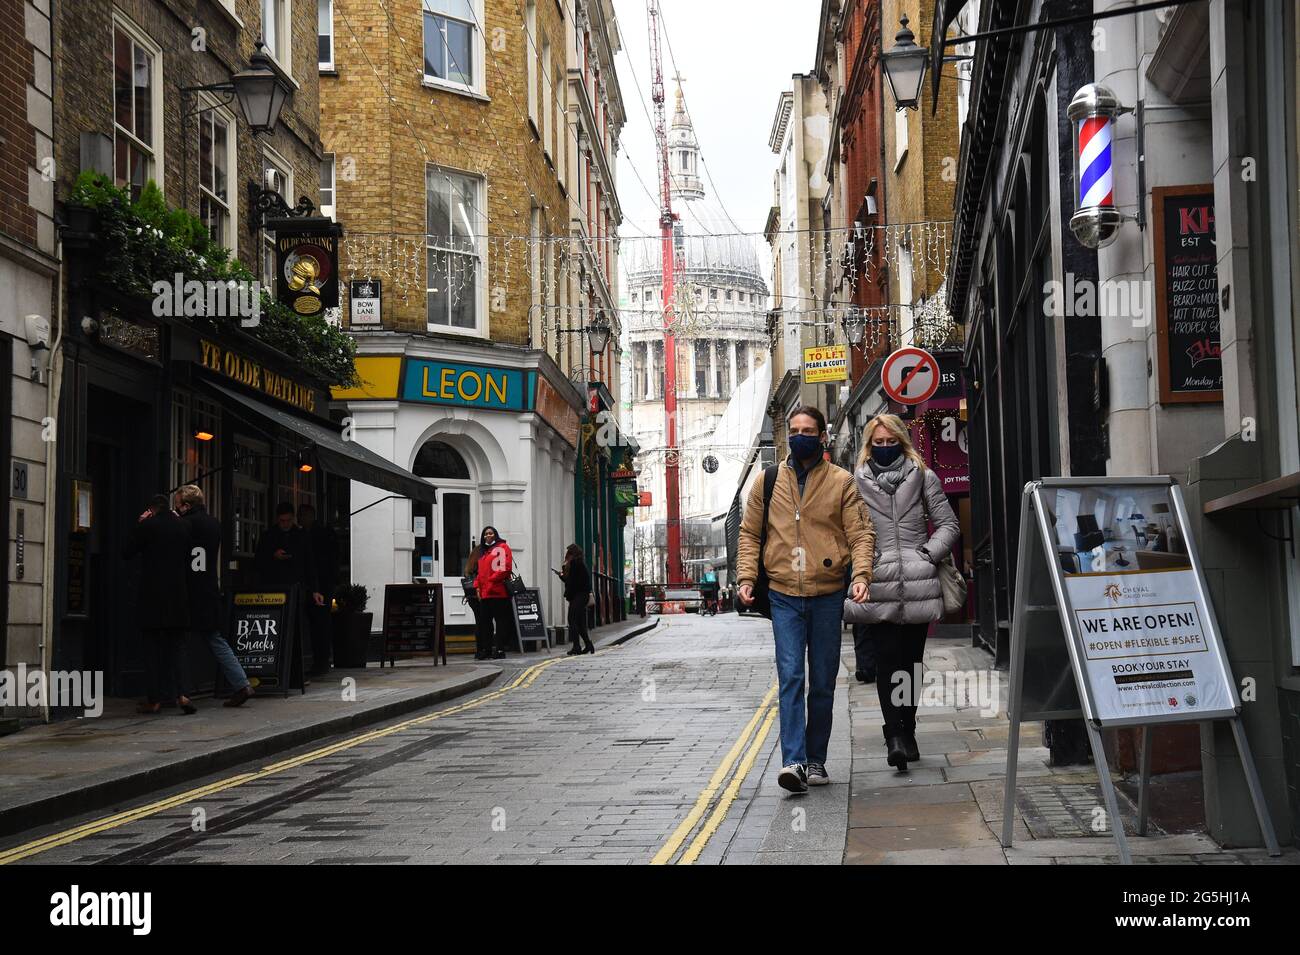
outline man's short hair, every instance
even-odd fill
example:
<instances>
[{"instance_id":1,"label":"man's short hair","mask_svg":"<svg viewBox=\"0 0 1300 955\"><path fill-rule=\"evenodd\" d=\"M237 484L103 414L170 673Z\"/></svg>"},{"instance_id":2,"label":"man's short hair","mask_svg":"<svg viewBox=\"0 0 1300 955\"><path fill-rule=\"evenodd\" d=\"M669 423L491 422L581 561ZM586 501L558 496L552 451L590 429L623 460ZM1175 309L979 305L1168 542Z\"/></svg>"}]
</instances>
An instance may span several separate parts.
<instances>
[{"instance_id":1,"label":"man's short hair","mask_svg":"<svg viewBox=\"0 0 1300 955\"><path fill-rule=\"evenodd\" d=\"M811 405L802 405L797 408L788 415L786 420L787 426L795 416L807 416L813 419L817 423L818 427L819 433L823 433L827 431L827 425L825 417L822 411L816 407Z\"/></svg>"},{"instance_id":2,"label":"man's short hair","mask_svg":"<svg viewBox=\"0 0 1300 955\"><path fill-rule=\"evenodd\" d=\"M170 509L170 500L166 494L154 494L150 499L149 508L156 513L161 513Z\"/></svg>"},{"instance_id":3,"label":"man's short hair","mask_svg":"<svg viewBox=\"0 0 1300 955\"><path fill-rule=\"evenodd\" d=\"M285 514L294 515L295 511L292 502L284 501L277 506L276 515L278 517Z\"/></svg>"},{"instance_id":4,"label":"man's short hair","mask_svg":"<svg viewBox=\"0 0 1300 955\"><path fill-rule=\"evenodd\" d=\"M202 506L205 502L205 497L203 491L197 485L189 484L179 488L177 492L182 503L192 506Z\"/></svg>"}]
</instances>

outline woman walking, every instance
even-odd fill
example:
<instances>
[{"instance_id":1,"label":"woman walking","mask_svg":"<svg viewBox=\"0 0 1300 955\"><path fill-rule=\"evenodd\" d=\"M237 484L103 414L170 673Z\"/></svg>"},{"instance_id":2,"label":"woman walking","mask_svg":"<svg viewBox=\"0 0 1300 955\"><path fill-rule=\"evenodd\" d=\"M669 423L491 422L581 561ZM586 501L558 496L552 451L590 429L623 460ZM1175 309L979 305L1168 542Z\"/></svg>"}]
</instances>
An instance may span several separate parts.
<instances>
[{"instance_id":1,"label":"woman walking","mask_svg":"<svg viewBox=\"0 0 1300 955\"><path fill-rule=\"evenodd\" d=\"M567 655L594 654L595 650L588 632L587 611L592 592L591 575L585 564L583 552L577 544L570 544L566 549L560 575L564 583L564 594L568 608L568 620L571 648Z\"/></svg>"},{"instance_id":2,"label":"woman walking","mask_svg":"<svg viewBox=\"0 0 1300 955\"><path fill-rule=\"evenodd\" d=\"M845 603L845 620L865 624L875 651L876 683L884 720L883 731L890 765L901 771L920 757L915 735L916 705L921 690L919 670L929 625L943 616L943 599L938 567L960 536L959 524L943 492L941 481L916 452L904 423L894 414L882 414L869 421L854 477L875 528L877 553L867 603Z\"/></svg>"},{"instance_id":3,"label":"woman walking","mask_svg":"<svg viewBox=\"0 0 1300 955\"><path fill-rule=\"evenodd\" d=\"M508 545L493 526L486 526L479 536L478 559L475 566L474 588L478 598L479 608L476 618L477 659L501 659L506 656L505 645L513 629L510 595L505 585L511 576L513 565L512 553Z\"/></svg>"}]
</instances>

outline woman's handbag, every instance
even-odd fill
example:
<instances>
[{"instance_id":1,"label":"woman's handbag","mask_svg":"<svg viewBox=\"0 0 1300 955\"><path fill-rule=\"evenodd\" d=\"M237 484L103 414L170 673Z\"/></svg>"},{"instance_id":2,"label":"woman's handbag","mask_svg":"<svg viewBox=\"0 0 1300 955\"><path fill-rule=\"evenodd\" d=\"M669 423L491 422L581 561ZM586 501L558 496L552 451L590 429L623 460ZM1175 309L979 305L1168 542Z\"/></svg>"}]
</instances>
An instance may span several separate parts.
<instances>
[{"instance_id":1,"label":"woman's handbag","mask_svg":"<svg viewBox=\"0 0 1300 955\"><path fill-rule=\"evenodd\" d=\"M951 615L964 609L967 601L967 582L955 564L950 550L936 565L942 595L943 615ZM921 498L927 521L931 520L923 492Z\"/></svg>"},{"instance_id":2,"label":"woman's handbag","mask_svg":"<svg viewBox=\"0 0 1300 955\"><path fill-rule=\"evenodd\" d=\"M594 608L596 605L596 599L593 593L589 593L586 604L587 608Z\"/></svg>"},{"instance_id":3,"label":"woman's handbag","mask_svg":"<svg viewBox=\"0 0 1300 955\"><path fill-rule=\"evenodd\" d=\"M512 572L510 578L506 581L505 586L508 595L517 595L525 592L527 588L519 574L516 572Z\"/></svg>"}]
</instances>

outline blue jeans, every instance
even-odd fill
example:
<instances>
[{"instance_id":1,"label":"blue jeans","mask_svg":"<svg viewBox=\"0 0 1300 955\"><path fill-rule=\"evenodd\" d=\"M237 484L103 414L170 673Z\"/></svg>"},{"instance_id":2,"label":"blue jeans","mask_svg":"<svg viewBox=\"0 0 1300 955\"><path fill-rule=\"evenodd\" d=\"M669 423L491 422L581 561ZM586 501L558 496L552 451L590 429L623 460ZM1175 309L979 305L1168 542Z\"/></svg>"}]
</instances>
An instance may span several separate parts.
<instances>
[{"instance_id":1,"label":"blue jeans","mask_svg":"<svg viewBox=\"0 0 1300 955\"><path fill-rule=\"evenodd\" d=\"M832 725L835 682L840 663L841 623L845 593L841 591L814 597L794 597L771 590L772 619L779 687L779 714L783 765L825 762ZM808 662L808 683L805 720L805 655Z\"/></svg>"},{"instance_id":2,"label":"blue jeans","mask_svg":"<svg viewBox=\"0 0 1300 955\"><path fill-rule=\"evenodd\" d=\"M216 659L224 680L235 690L241 690L251 684L228 643L220 631L207 631L201 633Z\"/></svg>"}]
</instances>

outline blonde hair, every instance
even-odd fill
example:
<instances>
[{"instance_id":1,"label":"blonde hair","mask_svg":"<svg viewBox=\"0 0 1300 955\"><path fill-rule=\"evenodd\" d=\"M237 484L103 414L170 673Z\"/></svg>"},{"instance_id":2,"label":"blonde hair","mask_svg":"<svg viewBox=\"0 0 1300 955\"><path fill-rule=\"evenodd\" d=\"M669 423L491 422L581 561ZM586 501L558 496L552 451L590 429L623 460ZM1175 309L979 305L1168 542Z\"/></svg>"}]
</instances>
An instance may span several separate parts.
<instances>
[{"instance_id":1,"label":"blonde hair","mask_svg":"<svg viewBox=\"0 0 1300 955\"><path fill-rule=\"evenodd\" d=\"M178 488L178 494L182 502L191 506L199 505L203 505L205 500L203 491L197 485L189 484Z\"/></svg>"},{"instance_id":2,"label":"blonde hair","mask_svg":"<svg viewBox=\"0 0 1300 955\"><path fill-rule=\"evenodd\" d=\"M918 469L923 471L927 468L924 460L914 447L908 430L903 421L896 415L887 413L874 416L864 428L862 448L857 461L857 467L863 467L871 456L872 437L877 427L884 427L889 434L898 440L903 449L904 456L913 462Z\"/></svg>"}]
</instances>

